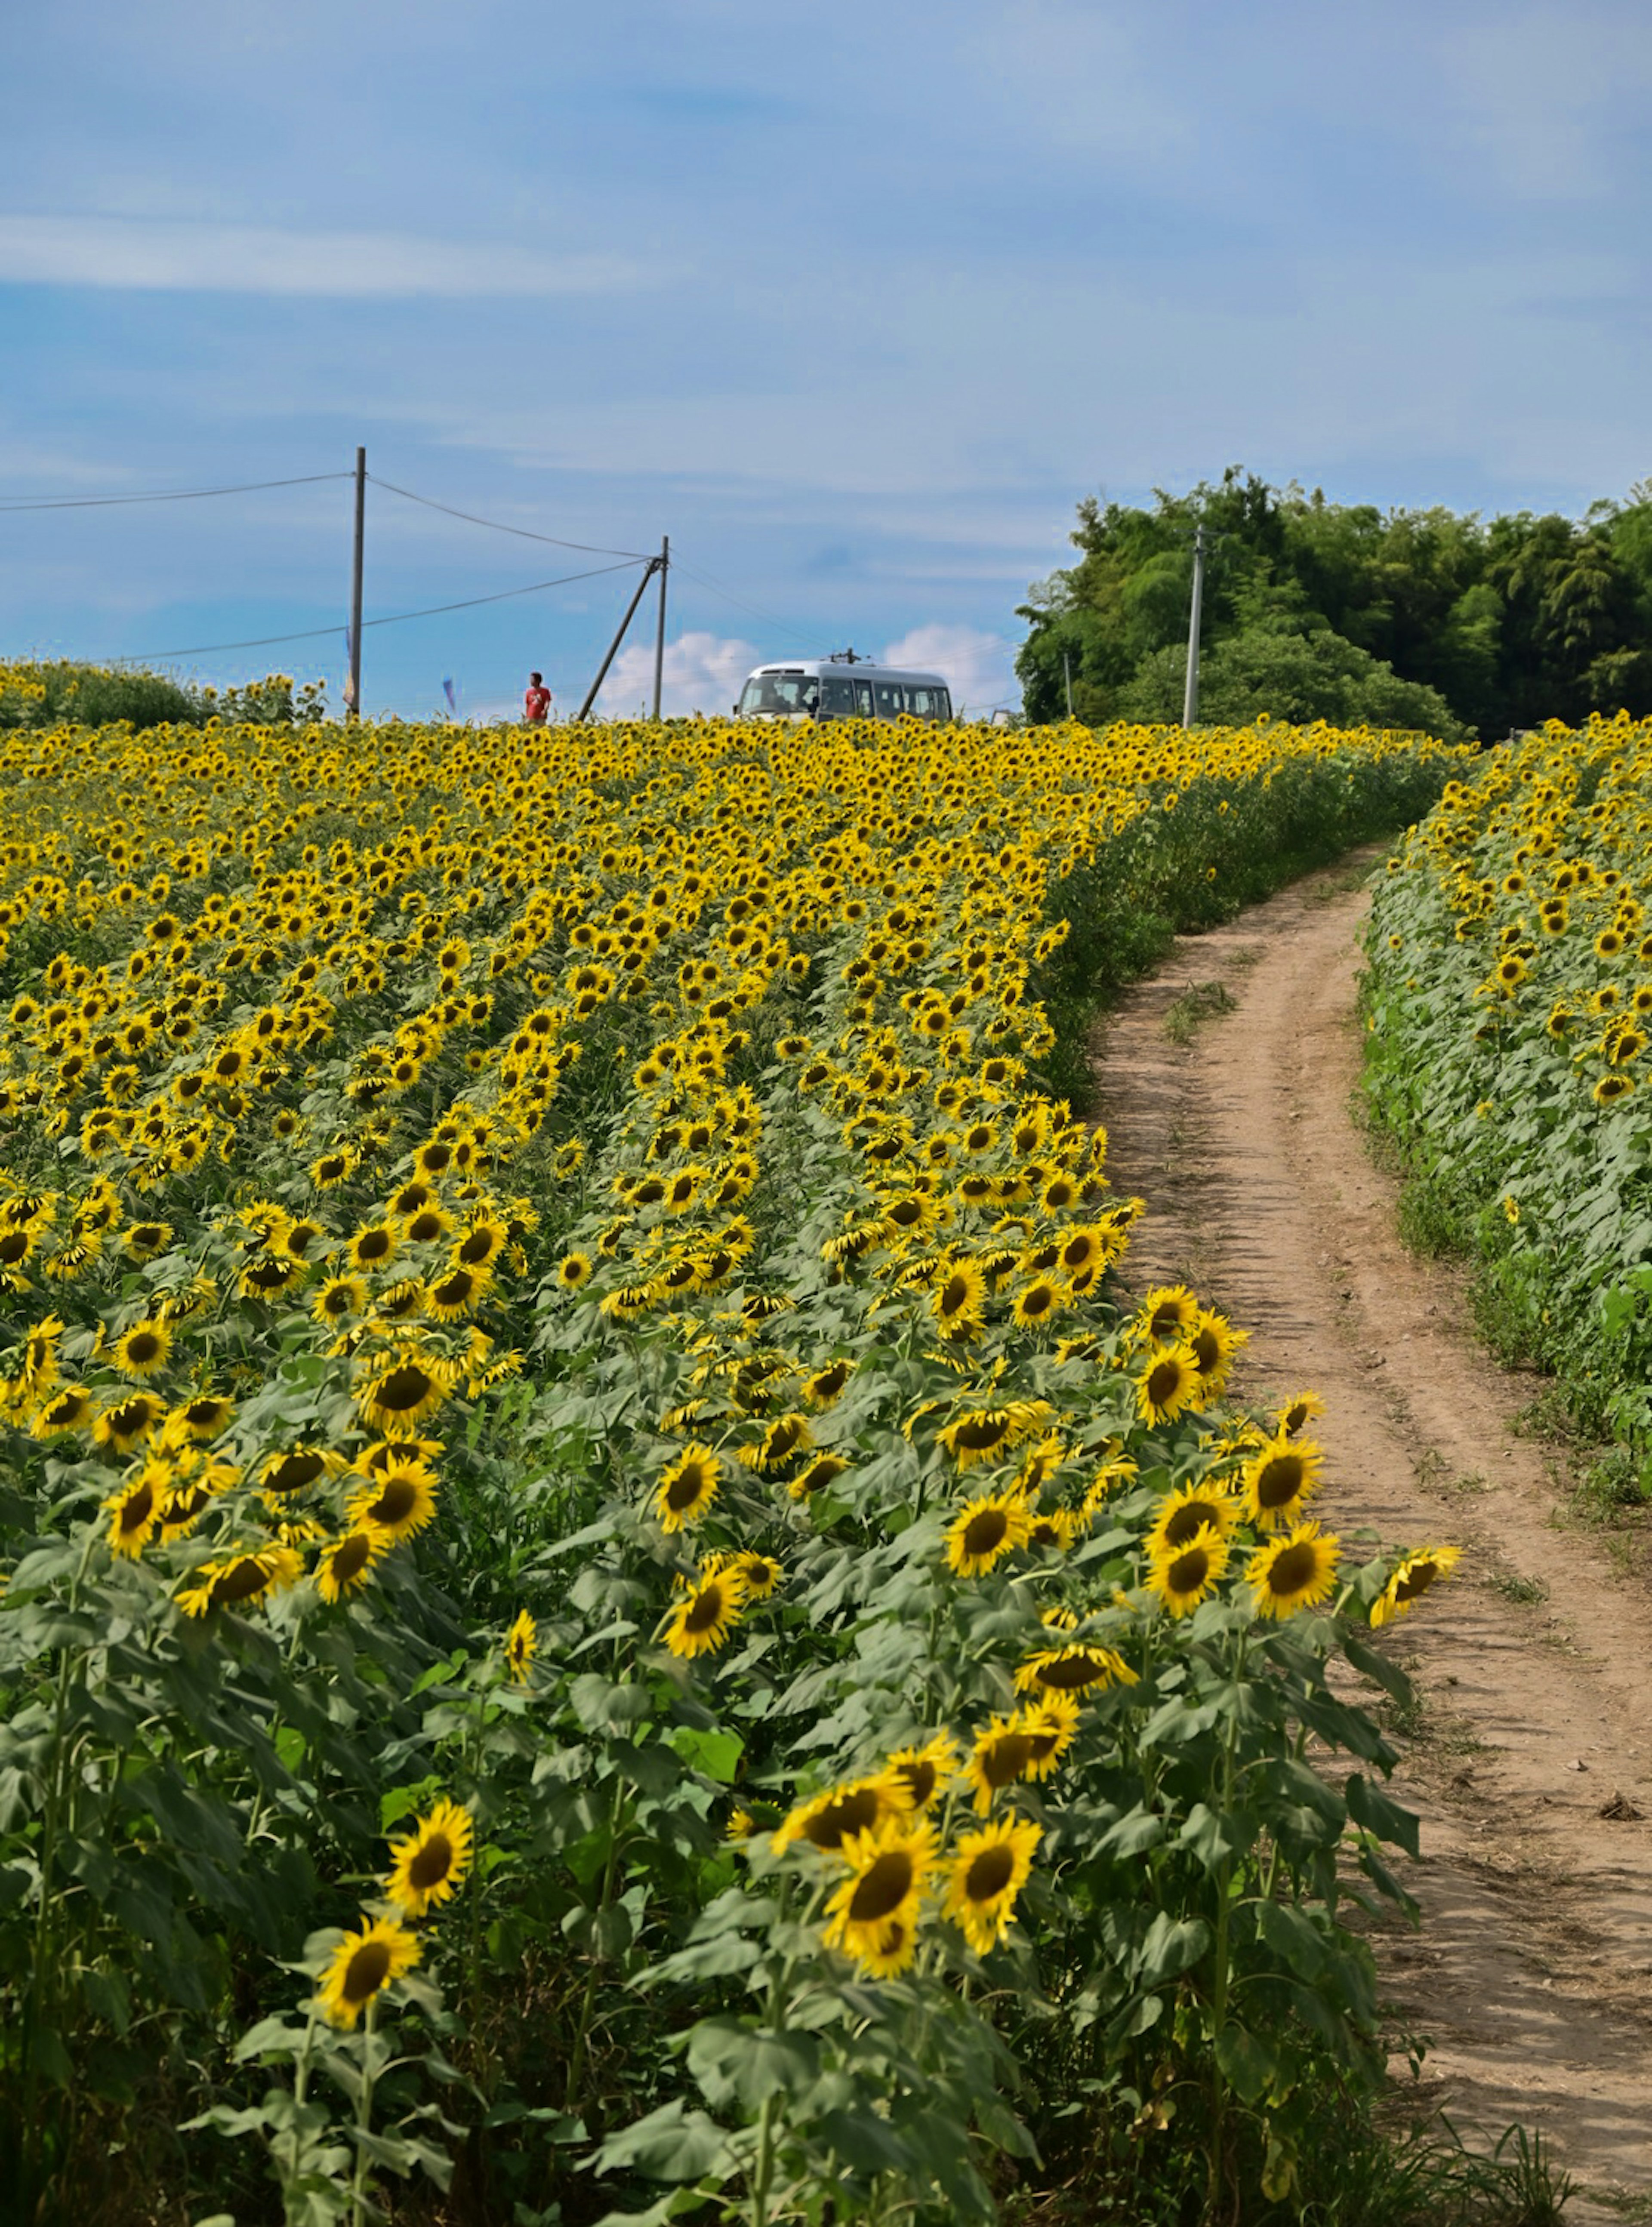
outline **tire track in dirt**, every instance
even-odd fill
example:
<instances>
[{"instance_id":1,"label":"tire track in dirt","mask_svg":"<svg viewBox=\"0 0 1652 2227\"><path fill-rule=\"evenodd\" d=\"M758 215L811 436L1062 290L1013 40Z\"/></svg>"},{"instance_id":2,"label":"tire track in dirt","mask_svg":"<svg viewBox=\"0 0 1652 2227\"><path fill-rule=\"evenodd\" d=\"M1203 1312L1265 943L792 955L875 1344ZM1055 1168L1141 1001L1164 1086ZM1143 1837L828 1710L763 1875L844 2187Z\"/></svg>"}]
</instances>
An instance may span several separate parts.
<instances>
[{"instance_id":1,"label":"tire track in dirt","mask_svg":"<svg viewBox=\"0 0 1652 2227\"><path fill-rule=\"evenodd\" d=\"M1387 2000L1430 2043L1425 2090L1465 2133L1493 2136L1515 2121L1540 2132L1580 2186L1569 2219L1622 2219L1626 2199L1652 2198L1652 1659L1642 1635L1649 1590L1613 1561L1602 1536L1566 1526L1561 1491L1541 1449L1510 1429L1536 1381L1503 1374L1473 1340L1461 1271L1408 1255L1395 1234L1395 1184L1375 1166L1350 1110L1360 1068L1356 934L1368 900L1349 871L1381 860L1375 850L1298 884L1216 932L1190 939L1102 1024L1093 1061L1113 1187L1149 1202L1125 1266L1136 1282L1187 1280L1252 1334L1234 1382L1238 1397L1263 1405L1311 1388L1328 1403L1317 1431L1328 1456L1317 1512L1344 1537L1368 1526L1392 1544L1461 1543L1459 1574L1392 1630L1392 1650L1416 1677L1423 1707L1394 1730L1404 1753L1394 1790L1423 1817L1423 1858L1407 1880L1425 1914L1420 1932L1385 1926L1375 1941ZM1182 1050L1165 1034L1166 1011L1192 985L1215 981L1236 1001Z\"/></svg>"}]
</instances>

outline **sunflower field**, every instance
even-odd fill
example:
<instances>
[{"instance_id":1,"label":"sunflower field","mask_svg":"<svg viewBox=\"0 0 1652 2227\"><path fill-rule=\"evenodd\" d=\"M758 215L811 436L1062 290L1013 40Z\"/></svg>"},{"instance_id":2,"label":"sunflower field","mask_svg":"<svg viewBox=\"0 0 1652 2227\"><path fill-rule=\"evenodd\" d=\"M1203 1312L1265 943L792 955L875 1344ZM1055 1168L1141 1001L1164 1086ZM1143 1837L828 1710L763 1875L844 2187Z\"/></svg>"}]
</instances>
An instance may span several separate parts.
<instances>
[{"instance_id":1,"label":"sunflower field","mask_svg":"<svg viewBox=\"0 0 1652 2227\"><path fill-rule=\"evenodd\" d=\"M1108 1189L1105 1136L1072 1110L1090 1001L1180 926L1219 917L1272 877L1426 812L1460 760L1425 739L1358 731L628 726L543 731L208 722L197 729L20 725L0 737L0 2176L19 2221L213 2223L978 2220L1057 2185L1087 2192L1085 2217L1295 2217L1331 2103L1356 2115L1383 2075L1372 1957L1349 1914L1406 1899L1388 1859L1416 1830L1380 1783L1394 1758L1351 1675L1400 1688L1371 1633L1451 1571L1449 1547L1340 1541L1322 1508L1311 1393L1264 1417L1224 1397L1242 1332L1185 1289L1135 1290L1126 1248L1140 1203Z\"/></svg>"},{"instance_id":2,"label":"sunflower field","mask_svg":"<svg viewBox=\"0 0 1652 2227\"><path fill-rule=\"evenodd\" d=\"M1476 1302L1483 1324L1507 1359L1534 1359L1559 1374L1582 1423L1621 1442L1638 1466L1638 1497L1652 1494L1652 1096L1642 1096L1652 1042L1652 723L1620 717L1572 731L1556 722L1487 756L1471 780L1457 780L1389 865L1371 916L1367 983L1368 1087L1377 1119L1396 1141L1413 1182L1411 1209L1423 1235L1471 1252L1477 1260Z\"/></svg>"}]
</instances>

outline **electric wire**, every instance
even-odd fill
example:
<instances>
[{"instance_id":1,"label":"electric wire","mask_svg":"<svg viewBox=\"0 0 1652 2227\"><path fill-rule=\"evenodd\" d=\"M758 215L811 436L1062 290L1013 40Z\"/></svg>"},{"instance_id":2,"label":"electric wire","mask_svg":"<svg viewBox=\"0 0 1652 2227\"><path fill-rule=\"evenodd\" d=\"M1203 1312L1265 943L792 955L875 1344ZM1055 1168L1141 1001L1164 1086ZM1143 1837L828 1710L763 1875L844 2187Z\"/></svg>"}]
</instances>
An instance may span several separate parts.
<instances>
[{"instance_id":1,"label":"electric wire","mask_svg":"<svg viewBox=\"0 0 1652 2227\"><path fill-rule=\"evenodd\" d=\"M362 620L362 630L458 611L540 592L563 585L629 569L633 564L651 562L647 558L631 558L620 563L521 587L442 605ZM347 627L337 624L272 636L140 653L110 660L117 664L140 664L253 647L266 647L345 634Z\"/></svg>"},{"instance_id":2,"label":"electric wire","mask_svg":"<svg viewBox=\"0 0 1652 2227\"><path fill-rule=\"evenodd\" d=\"M0 515L24 512L61 510L194 501L253 491L312 484L354 477L352 471L336 471L218 488L147 494L45 500L38 501L9 496L0 497Z\"/></svg>"},{"instance_id":3,"label":"electric wire","mask_svg":"<svg viewBox=\"0 0 1652 2227\"><path fill-rule=\"evenodd\" d=\"M793 623L749 603L711 577L682 561L673 548L671 563L689 577L732 605L777 628L794 639L808 639L807 630L797 629ZM813 648L821 655L836 654L816 642Z\"/></svg>"},{"instance_id":4,"label":"electric wire","mask_svg":"<svg viewBox=\"0 0 1652 2227\"><path fill-rule=\"evenodd\" d=\"M370 472L366 476L374 485L409 501L449 515L493 530L542 543L590 553L598 553L646 562L637 552L624 552L596 545L586 545L497 521L470 514L383 480Z\"/></svg>"}]
</instances>

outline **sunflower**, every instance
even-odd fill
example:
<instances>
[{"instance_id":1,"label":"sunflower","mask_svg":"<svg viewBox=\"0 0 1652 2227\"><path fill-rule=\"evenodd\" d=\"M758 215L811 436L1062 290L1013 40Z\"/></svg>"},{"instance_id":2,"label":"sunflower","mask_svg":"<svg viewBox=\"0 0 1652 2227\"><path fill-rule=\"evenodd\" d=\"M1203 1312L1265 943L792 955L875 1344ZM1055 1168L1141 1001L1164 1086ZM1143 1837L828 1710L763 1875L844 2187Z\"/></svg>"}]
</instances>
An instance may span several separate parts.
<instances>
[{"instance_id":1,"label":"sunflower","mask_svg":"<svg viewBox=\"0 0 1652 2227\"><path fill-rule=\"evenodd\" d=\"M1081 1693L1094 1687L1138 1683L1137 1675L1116 1650L1098 1645L1074 1644L1034 1655L1017 1669L1014 1681L1017 1691L1044 1694Z\"/></svg>"},{"instance_id":2,"label":"sunflower","mask_svg":"<svg viewBox=\"0 0 1652 2227\"><path fill-rule=\"evenodd\" d=\"M386 1895L411 1918L421 1918L433 1906L450 1899L467 1874L472 1858L474 1824L468 1809L443 1798L405 1839L392 1844L392 1866L386 1885Z\"/></svg>"},{"instance_id":3,"label":"sunflower","mask_svg":"<svg viewBox=\"0 0 1652 2227\"><path fill-rule=\"evenodd\" d=\"M1305 1391L1274 1413L1279 1438L1292 1439L1303 1429L1308 1421L1324 1413L1324 1403L1319 1394Z\"/></svg>"},{"instance_id":4,"label":"sunflower","mask_svg":"<svg viewBox=\"0 0 1652 2227\"><path fill-rule=\"evenodd\" d=\"M982 1319L985 1294L985 1279L974 1260L966 1258L954 1263L938 1278L930 1299L931 1309L937 1322L947 1330L953 1333L966 1326L978 1326Z\"/></svg>"},{"instance_id":5,"label":"sunflower","mask_svg":"<svg viewBox=\"0 0 1652 2227\"><path fill-rule=\"evenodd\" d=\"M345 1251L349 1267L358 1271L373 1271L386 1266L397 1251L397 1232L388 1222L368 1225L358 1230L348 1241Z\"/></svg>"},{"instance_id":6,"label":"sunflower","mask_svg":"<svg viewBox=\"0 0 1652 2227\"><path fill-rule=\"evenodd\" d=\"M171 1348L171 1330L163 1320L145 1319L132 1326L116 1341L111 1357L115 1367L127 1375L140 1377L152 1375L164 1366Z\"/></svg>"},{"instance_id":7,"label":"sunflower","mask_svg":"<svg viewBox=\"0 0 1652 2227\"><path fill-rule=\"evenodd\" d=\"M1215 1310L1202 1310L1188 1345L1207 1394L1219 1393L1223 1387L1240 1348L1248 1342L1248 1333L1235 1329L1228 1319Z\"/></svg>"},{"instance_id":8,"label":"sunflower","mask_svg":"<svg viewBox=\"0 0 1652 2227\"><path fill-rule=\"evenodd\" d=\"M392 1462L351 1496L347 1509L352 1524L375 1532L386 1544L398 1543L426 1528L436 1516L436 1473L421 1459Z\"/></svg>"},{"instance_id":9,"label":"sunflower","mask_svg":"<svg viewBox=\"0 0 1652 2227\"><path fill-rule=\"evenodd\" d=\"M303 1283L306 1273L303 1262L284 1254L269 1254L258 1256L243 1269L238 1283L240 1296L271 1299Z\"/></svg>"},{"instance_id":10,"label":"sunflower","mask_svg":"<svg viewBox=\"0 0 1652 2227\"><path fill-rule=\"evenodd\" d=\"M1157 1505L1154 1521L1143 1542L1150 1556L1188 1543L1203 1527L1211 1526L1225 1538L1240 1518L1241 1503L1219 1481L1208 1478L1201 1484L1180 1488L1162 1498Z\"/></svg>"},{"instance_id":11,"label":"sunflower","mask_svg":"<svg viewBox=\"0 0 1652 2227\"><path fill-rule=\"evenodd\" d=\"M1029 1779L1038 1780L1049 1777L1075 1738L1081 1716L1079 1699L1072 1694L1052 1689L1023 1709L1021 1721L1032 1743L1025 1774Z\"/></svg>"},{"instance_id":12,"label":"sunflower","mask_svg":"<svg viewBox=\"0 0 1652 2227\"><path fill-rule=\"evenodd\" d=\"M947 1565L960 1577L972 1577L987 1574L1005 1554L1025 1544L1030 1528L1030 1516L1021 1496L1013 1488L999 1495L982 1496L965 1505L947 1532Z\"/></svg>"},{"instance_id":13,"label":"sunflower","mask_svg":"<svg viewBox=\"0 0 1652 2227\"><path fill-rule=\"evenodd\" d=\"M327 1279L310 1301L310 1311L316 1320L325 1324L336 1324L362 1311L367 1305L367 1286L359 1275L339 1274Z\"/></svg>"},{"instance_id":14,"label":"sunflower","mask_svg":"<svg viewBox=\"0 0 1652 2227\"><path fill-rule=\"evenodd\" d=\"M845 1471L850 1464L844 1457L830 1452L819 1452L787 1481L787 1492L794 1501L805 1502Z\"/></svg>"},{"instance_id":15,"label":"sunflower","mask_svg":"<svg viewBox=\"0 0 1652 2227\"><path fill-rule=\"evenodd\" d=\"M147 1262L166 1250L172 1240L173 1229L171 1225L158 1221L130 1224L121 1239L124 1248L138 1263Z\"/></svg>"},{"instance_id":16,"label":"sunflower","mask_svg":"<svg viewBox=\"0 0 1652 2227\"><path fill-rule=\"evenodd\" d=\"M1449 1545L1415 1549L1400 1559L1383 1591L1370 1609L1370 1624L1375 1628L1408 1612L1414 1602L1434 1584L1445 1580L1459 1561L1461 1550Z\"/></svg>"},{"instance_id":17,"label":"sunflower","mask_svg":"<svg viewBox=\"0 0 1652 2227\"><path fill-rule=\"evenodd\" d=\"M259 1476L259 1485L267 1492L281 1495L304 1490L324 1475L338 1476L346 1466L343 1458L330 1451L302 1445L269 1456Z\"/></svg>"},{"instance_id":18,"label":"sunflower","mask_svg":"<svg viewBox=\"0 0 1652 2227\"><path fill-rule=\"evenodd\" d=\"M960 1760L953 1740L940 1734L924 1745L904 1747L890 1757L883 1782L898 1804L908 1810L924 1810L957 1773Z\"/></svg>"},{"instance_id":19,"label":"sunflower","mask_svg":"<svg viewBox=\"0 0 1652 2227\"><path fill-rule=\"evenodd\" d=\"M1602 1076L1595 1085L1591 1094L1593 1101L1597 1105L1608 1106L1634 1094L1636 1085L1631 1077L1615 1070Z\"/></svg>"},{"instance_id":20,"label":"sunflower","mask_svg":"<svg viewBox=\"0 0 1652 2227\"><path fill-rule=\"evenodd\" d=\"M1320 1605L1331 1593L1340 1558L1339 1541L1335 1534L1321 1534L1317 1522L1311 1521L1298 1525L1288 1535L1262 1544L1251 1556L1245 1576L1253 1591L1257 1615L1283 1619L1302 1608Z\"/></svg>"},{"instance_id":21,"label":"sunflower","mask_svg":"<svg viewBox=\"0 0 1652 2227\"><path fill-rule=\"evenodd\" d=\"M984 1955L1002 1940L1014 1915L1016 1900L1029 1876L1043 1829L1031 1822L1006 1818L961 1835L949 1866L943 1914L959 1926L977 1954Z\"/></svg>"},{"instance_id":22,"label":"sunflower","mask_svg":"<svg viewBox=\"0 0 1652 2227\"><path fill-rule=\"evenodd\" d=\"M888 1976L906 1968L913 1959L919 1908L925 1884L935 1863L934 1828L927 1822L896 1817L845 1840L841 1851L852 1874L827 1901L824 1945L842 1949L873 1976Z\"/></svg>"},{"instance_id":23,"label":"sunflower","mask_svg":"<svg viewBox=\"0 0 1652 2227\"><path fill-rule=\"evenodd\" d=\"M389 1542L382 1530L358 1527L323 1546L315 1570L317 1589L324 1600L333 1604L366 1589L375 1565L386 1551Z\"/></svg>"},{"instance_id":24,"label":"sunflower","mask_svg":"<svg viewBox=\"0 0 1652 2227\"><path fill-rule=\"evenodd\" d=\"M525 1608L519 1612L506 1637L503 1651L512 1683L526 1686L530 1681L533 1659L538 1650L538 1631L536 1621Z\"/></svg>"},{"instance_id":25,"label":"sunflower","mask_svg":"<svg viewBox=\"0 0 1652 2227\"><path fill-rule=\"evenodd\" d=\"M362 2010L372 2005L386 1985L418 1964L421 1952L418 1937L397 1922L364 1918L357 1932L346 1932L322 1977L317 1998L332 2025L353 2029Z\"/></svg>"},{"instance_id":26,"label":"sunflower","mask_svg":"<svg viewBox=\"0 0 1652 2227\"><path fill-rule=\"evenodd\" d=\"M372 1369L355 1390L356 1401L372 1421L386 1431L420 1420L441 1405L461 1371L439 1357L415 1347L392 1355Z\"/></svg>"},{"instance_id":27,"label":"sunflower","mask_svg":"<svg viewBox=\"0 0 1652 2227\"><path fill-rule=\"evenodd\" d=\"M1024 1328L1036 1328L1050 1320L1061 1311L1068 1296L1062 1286L1048 1276L1039 1276L1025 1286L1016 1297L1011 1311L1016 1324Z\"/></svg>"},{"instance_id":28,"label":"sunflower","mask_svg":"<svg viewBox=\"0 0 1652 2227\"><path fill-rule=\"evenodd\" d=\"M803 1379L801 1388L803 1399L811 1407L820 1408L829 1407L841 1395L853 1371L854 1363L849 1359L839 1359L815 1371Z\"/></svg>"},{"instance_id":29,"label":"sunflower","mask_svg":"<svg viewBox=\"0 0 1652 2227\"><path fill-rule=\"evenodd\" d=\"M203 1617L216 1606L246 1607L295 1584L303 1573L299 1553L285 1546L266 1546L258 1548L231 1553L227 1557L207 1562L196 1573L196 1584L175 1595L176 1605L188 1617Z\"/></svg>"},{"instance_id":30,"label":"sunflower","mask_svg":"<svg viewBox=\"0 0 1652 2227\"><path fill-rule=\"evenodd\" d=\"M1276 1439L1265 1445L1244 1470L1241 1482L1244 1492L1247 1515L1260 1528L1268 1530L1299 1521L1304 1502L1318 1487L1323 1452L1314 1441Z\"/></svg>"},{"instance_id":31,"label":"sunflower","mask_svg":"<svg viewBox=\"0 0 1652 2227\"><path fill-rule=\"evenodd\" d=\"M95 1404L89 1388L78 1384L66 1384L56 1387L34 1415L30 1425L31 1435L40 1438L84 1426L92 1414Z\"/></svg>"},{"instance_id":32,"label":"sunflower","mask_svg":"<svg viewBox=\"0 0 1652 2227\"><path fill-rule=\"evenodd\" d=\"M151 1464L147 1464L138 1477L103 1503L105 1511L110 1516L109 1546L116 1555L130 1559L137 1559L157 1526L163 1490Z\"/></svg>"},{"instance_id":33,"label":"sunflower","mask_svg":"<svg viewBox=\"0 0 1652 2227\"><path fill-rule=\"evenodd\" d=\"M1193 1611L1213 1590L1226 1571L1230 1549L1225 1532L1207 1522L1177 1543L1164 1545L1151 1554L1148 1585L1174 1618Z\"/></svg>"},{"instance_id":34,"label":"sunflower","mask_svg":"<svg viewBox=\"0 0 1652 2227\"><path fill-rule=\"evenodd\" d=\"M1145 1369L1135 1380L1138 1413L1147 1423L1158 1425L1171 1421L1185 1409L1196 1409L1204 1403L1205 1388L1195 1356L1188 1346L1158 1350Z\"/></svg>"},{"instance_id":35,"label":"sunflower","mask_svg":"<svg viewBox=\"0 0 1652 2227\"><path fill-rule=\"evenodd\" d=\"M1184 1286L1151 1290L1143 1300L1136 1318L1136 1324L1145 1339L1152 1344L1178 1346L1186 1343L1196 1329L1201 1310L1196 1295Z\"/></svg>"},{"instance_id":36,"label":"sunflower","mask_svg":"<svg viewBox=\"0 0 1652 2227\"><path fill-rule=\"evenodd\" d=\"M139 1392L99 1413L92 1425L95 1443L113 1446L120 1453L129 1452L166 1413L162 1403L148 1393Z\"/></svg>"},{"instance_id":37,"label":"sunflower","mask_svg":"<svg viewBox=\"0 0 1652 2227\"><path fill-rule=\"evenodd\" d=\"M462 1266L455 1266L426 1286L426 1305L428 1314L439 1322L455 1322L472 1311L486 1292L489 1280L486 1272Z\"/></svg>"},{"instance_id":38,"label":"sunflower","mask_svg":"<svg viewBox=\"0 0 1652 2227\"><path fill-rule=\"evenodd\" d=\"M721 1472L719 1459L711 1447L697 1443L687 1448L663 1473L654 1500L654 1511L665 1532L676 1533L704 1515L717 1495Z\"/></svg>"},{"instance_id":39,"label":"sunflower","mask_svg":"<svg viewBox=\"0 0 1652 2227\"><path fill-rule=\"evenodd\" d=\"M757 1445L739 1449L739 1460L762 1474L782 1464L794 1455L808 1450L813 1443L807 1418L799 1412L781 1416L769 1424Z\"/></svg>"},{"instance_id":40,"label":"sunflower","mask_svg":"<svg viewBox=\"0 0 1652 2227\"><path fill-rule=\"evenodd\" d=\"M1055 1412L1047 1401L1017 1401L1003 1406L966 1411L939 1433L940 1440L962 1469L995 1458L1046 1423Z\"/></svg>"},{"instance_id":41,"label":"sunflower","mask_svg":"<svg viewBox=\"0 0 1652 2227\"><path fill-rule=\"evenodd\" d=\"M1027 1774L1036 1755L1036 1739L1021 1712L1006 1718L996 1717L977 1738L965 1767L966 1778L974 1792L974 1806L979 1815L987 1814L997 1794Z\"/></svg>"},{"instance_id":42,"label":"sunflower","mask_svg":"<svg viewBox=\"0 0 1652 2227\"><path fill-rule=\"evenodd\" d=\"M557 1279L564 1289L577 1290L588 1280L592 1272L593 1265L589 1256L579 1251L565 1255L557 1270Z\"/></svg>"},{"instance_id":43,"label":"sunflower","mask_svg":"<svg viewBox=\"0 0 1652 2227\"><path fill-rule=\"evenodd\" d=\"M179 1405L169 1420L169 1433L175 1425L186 1438L205 1442L220 1434L233 1416L233 1403L226 1397L202 1393Z\"/></svg>"},{"instance_id":44,"label":"sunflower","mask_svg":"<svg viewBox=\"0 0 1652 2227\"><path fill-rule=\"evenodd\" d=\"M726 1569L700 1575L668 1613L663 1632L664 1643L672 1654L686 1660L719 1650L725 1643L734 1625L739 1622L746 1599L745 1582L737 1571Z\"/></svg>"},{"instance_id":45,"label":"sunflower","mask_svg":"<svg viewBox=\"0 0 1652 2227\"><path fill-rule=\"evenodd\" d=\"M772 1598L785 1577L783 1566L775 1558L756 1551L746 1550L730 1558L724 1566L734 1570L744 1581L748 1599L761 1600Z\"/></svg>"},{"instance_id":46,"label":"sunflower","mask_svg":"<svg viewBox=\"0 0 1652 2227\"><path fill-rule=\"evenodd\" d=\"M870 1831L903 1806L887 1773L837 1786L794 1808L771 1838L773 1849L777 1855L800 1840L826 1853L842 1853L845 1840Z\"/></svg>"}]
</instances>

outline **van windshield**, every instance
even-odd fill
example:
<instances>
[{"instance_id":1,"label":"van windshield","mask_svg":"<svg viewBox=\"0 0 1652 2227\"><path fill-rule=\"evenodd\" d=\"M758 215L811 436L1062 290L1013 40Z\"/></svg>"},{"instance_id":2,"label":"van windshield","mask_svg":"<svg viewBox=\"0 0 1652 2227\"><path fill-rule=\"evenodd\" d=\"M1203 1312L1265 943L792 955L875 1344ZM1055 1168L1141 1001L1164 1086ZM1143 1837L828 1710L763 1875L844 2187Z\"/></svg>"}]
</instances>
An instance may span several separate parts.
<instances>
[{"instance_id":1,"label":"van windshield","mask_svg":"<svg viewBox=\"0 0 1652 2227\"><path fill-rule=\"evenodd\" d=\"M756 674L747 680L740 701L740 715L745 717L771 714L788 715L814 711L819 699L819 681L814 675L787 673Z\"/></svg>"}]
</instances>

